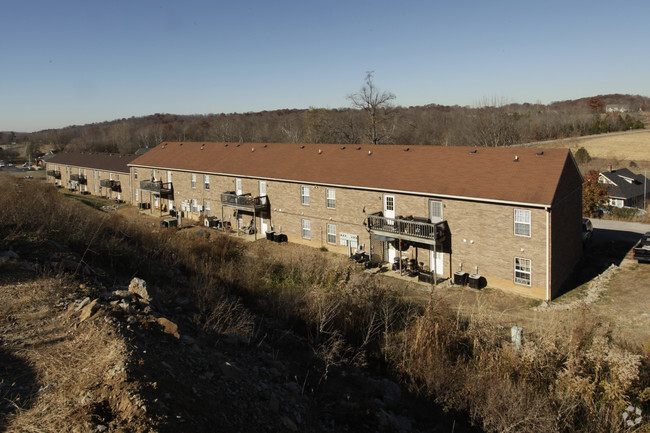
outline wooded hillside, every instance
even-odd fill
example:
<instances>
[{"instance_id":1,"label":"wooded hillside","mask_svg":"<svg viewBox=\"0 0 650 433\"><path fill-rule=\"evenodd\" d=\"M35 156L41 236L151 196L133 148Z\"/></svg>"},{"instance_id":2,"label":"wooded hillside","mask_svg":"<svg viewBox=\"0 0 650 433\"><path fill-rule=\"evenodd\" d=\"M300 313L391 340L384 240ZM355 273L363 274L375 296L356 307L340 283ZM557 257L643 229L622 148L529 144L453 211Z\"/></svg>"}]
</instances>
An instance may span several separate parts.
<instances>
[{"instance_id":1,"label":"wooded hillside","mask_svg":"<svg viewBox=\"0 0 650 433\"><path fill-rule=\"evenodd\" d=\"M623 130L644 128L645 111L650 107L650 97L614 94L544 104L503 104L497 101L486 101L476 108L453 106L430 105L410 107L392 106L388 103L378 107L375 116L375 130L373 135L370 110L362 108L326 109L322 108L292 109L244 113L194 115L154 114L150 116L125 118L99 123L48 130L25 134L8 132L0 133L0 145L15 142L30 145L33 155L46 144L58 150L87 150L128 153L143 147L152 147L165 140L183 141L273 142L335 143L351 144L376 142L382 144L392 143L408 145L461 145L498 146Z\"/></svg>"}]
</instances>

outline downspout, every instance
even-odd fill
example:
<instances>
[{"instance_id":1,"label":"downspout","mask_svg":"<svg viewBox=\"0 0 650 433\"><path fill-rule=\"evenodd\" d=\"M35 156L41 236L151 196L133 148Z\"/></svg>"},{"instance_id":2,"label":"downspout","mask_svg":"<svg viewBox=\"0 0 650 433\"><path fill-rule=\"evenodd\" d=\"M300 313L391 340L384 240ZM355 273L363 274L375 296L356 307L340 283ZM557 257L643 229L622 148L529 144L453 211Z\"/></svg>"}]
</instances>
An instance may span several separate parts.
<instances>
[{"instance_id":1,"label":"downspout","mask_svg":"<svg viewBox=\"0 0 650 433\"><path fill-rule=\"evenodd\" d=\"M550 225L549 227L550 219L550 207L545 207L546 213L546 300L550 302L550 276L549 272L550 266Z\"/></svg>"}]
</instances>

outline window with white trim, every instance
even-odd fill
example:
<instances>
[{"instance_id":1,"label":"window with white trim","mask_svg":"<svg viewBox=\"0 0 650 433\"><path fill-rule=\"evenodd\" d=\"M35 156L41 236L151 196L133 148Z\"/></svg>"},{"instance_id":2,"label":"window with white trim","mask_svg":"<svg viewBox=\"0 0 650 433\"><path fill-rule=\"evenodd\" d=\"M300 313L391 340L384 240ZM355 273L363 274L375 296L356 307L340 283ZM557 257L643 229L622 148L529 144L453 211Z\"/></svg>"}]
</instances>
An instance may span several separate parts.
<instances>
[{"instance_id":1,"label":"window with white trim","mask_svg":"<svg viewBox=\"0 0 650 433\"><path fill-rule=\"evenodd\" d=\"M198 204L196 199L192 199L191 204L191 212L194 213L198 213Z\"/></svg>"},{"instance_id":2,"label":"window with white trim","mask_svg":"<svg viewBox=\"0 0 650 433\"><path fill-rule=\"evenodd\" d=\"M443 220L443 205L441 200L429 200L429 207L430 219L432 223L439 222Z\"/></svg>"},{"instance_id":3,"label":"window with white trim","mask_svg":"<svg viewBox=\"0 0 650 433\"><path fill-rule=\"evenodd\" d=\"M514 262L514 283L527 286L531 286L531 282L532 262L530 259L515 257Z\"/></svg>"},{"instance_id":4,"label":"window with white trim","mask_svg":"<svg viewBox=\"0 0 650 433\"><path fill-rule=\"evenodd\" d=\"M134 168L134 179L137 180L138 178L138 169L136 168Z\"/></svg>"},{"instance_id":5,"label":"window with white trim","mask_svg":"<svg viewBox=\"0 0 650 433\"><path fill-rule=\"evenodd\" d=\"M335 209L336 207L336 196L335 189L330 188L326 188L326 207L329 209Z\"/></svg>"},{"instance_id":6,"label":"window with white trim","mask_svg":"<svg viewBox=\"0 0 650 433\"><path fill-rule=\"evenodd\" d=\"M309 205L310 203L310 194L309 187L307 186L301 186L301 191L300 189L301 195L301 204L304 205Z\"/></svg>"},{"instance_id":7,"label":"window with white trim","mask_svg":"<svg viewBox=\"0 0 650 433\"><path fill-rule=\"evenodd\" d=\"M336 245L336 225L332 224L327 224L326 231L327 229L327 243L330 244Z\"/></svg>"},{"instance_id":8,"label":"window with white trim","mask_svg":"<svg viewBox=\"0 0 650 433\"><path fill-rule=\"evenodd\" d=\"M243 193L242 179L238 178L236 178L235 181L235 191L237 195L242 195Z\"/></svg>"},{"instance_id":9,"label":"window with white trim","mask_svg":"<svg viewBox=\"0 0 650 433\"><path fill-rule=\"evenodd\" d=\"M210 188L210 184L209 175L204 175L204 189L209 190Z\"/></svg>"},{"instance_id":10,"label":"window with white trim","mask_svg":"<svg viewBox=\"0 0 650 433\"><path fill-rule=\"evenodd\" d=\"M139 200L139 189L135 189L135 201L138 202Z\"/></svg>"},{"instance_id":11,"label":"window with white trim","mask_svg":"<svg viewBox=\"0 0 650 433\"><path fill-rule=\"evenodd\" d=\"M514 234L520 236L531 237L531 211L524 209L514 209Z\"/></svg>"},{"instance_id":12,"label":"window with white trim","mask_svg":"<svg viewBox=\"0 0 650 433\"><path fill-rule=\"evenodd\" d=\"M205 216L208 217L210 216L210 201L205 201L205 205L204 212Z\"/></svg>"},{"instance_id":13,"label":"window with white trim","mask_svg":"<svg viewBox=\"0 0 650 433\"><path fill-rule=\"evenodd\" d=\"M309 239L311 238L311 227L310 220L302 219L302 238Z\"/></svg>"},{"instance_id":14,"label":"window with white trim","mask_svg":"<svg viewBox=\"0 0 650 433\"><path fill-rule=\"evenodd\" d=\"M191 176L191 188L196 188L196 174L192 173Z\"/></svg>"}]
</instances>

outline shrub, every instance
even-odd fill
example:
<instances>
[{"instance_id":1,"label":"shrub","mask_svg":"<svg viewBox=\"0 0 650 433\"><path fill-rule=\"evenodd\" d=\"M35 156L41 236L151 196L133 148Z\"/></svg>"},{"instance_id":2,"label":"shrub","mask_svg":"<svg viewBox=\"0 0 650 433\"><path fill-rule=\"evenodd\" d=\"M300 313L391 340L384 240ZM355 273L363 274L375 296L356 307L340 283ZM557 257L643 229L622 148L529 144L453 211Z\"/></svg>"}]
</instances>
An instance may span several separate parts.
<instances>
[{"instance_id":1,"label":"shrub","mask_svg":"<svg viewBox=\"0 0 650 433\"><path fill-rule=\"evenodd\" d=\"M576 160L579 164L582 164L590 162L592 158L590 156L588 152L584 147L580 147L576 152L574 156Z\"/></svg>"}]
</instances>

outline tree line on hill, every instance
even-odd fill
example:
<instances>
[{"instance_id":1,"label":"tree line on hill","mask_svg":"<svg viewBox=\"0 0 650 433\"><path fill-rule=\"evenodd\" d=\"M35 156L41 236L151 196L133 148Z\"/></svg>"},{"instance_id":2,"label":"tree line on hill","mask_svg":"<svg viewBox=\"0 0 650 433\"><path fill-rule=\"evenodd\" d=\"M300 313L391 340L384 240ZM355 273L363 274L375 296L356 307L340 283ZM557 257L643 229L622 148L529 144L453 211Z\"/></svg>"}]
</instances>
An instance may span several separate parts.
<instances>
[{"instance_id":1,"label":"tree line on hill","mask_svg":"<svg viewBox=\"0 0 650 433\"><path fill-rule=\"evenodd\" d=\"M157 114L23 134L10 132L0 133L0 145L14 141L28 145L31 154L35 156L43 145L52 145L56 150L93 151L132 153L139 148L152 147L164 141L277 142L362 144L443 145L499 146L634 129L644 129L643 116L650 106L650 98L636 95L607 95L543 104L505 104L495 100L485 101L478 107L444 106L435 104L407 107L395 106L391 103L395 96L388 92L381 92L374 86L371 73L359 92L348 96L351 108L327 109L323 108L293 109L243 113L195 115Z\"/></svg>"}]
</instances>

